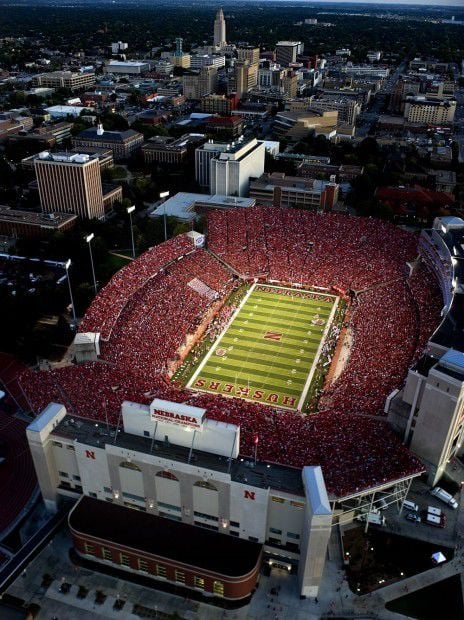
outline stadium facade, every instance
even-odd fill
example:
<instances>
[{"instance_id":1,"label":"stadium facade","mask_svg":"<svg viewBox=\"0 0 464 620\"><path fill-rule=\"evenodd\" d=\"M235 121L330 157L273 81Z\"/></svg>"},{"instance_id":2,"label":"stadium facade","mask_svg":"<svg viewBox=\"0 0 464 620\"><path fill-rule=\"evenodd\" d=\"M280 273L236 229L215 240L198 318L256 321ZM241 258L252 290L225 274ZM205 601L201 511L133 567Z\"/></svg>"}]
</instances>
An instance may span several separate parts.
<instances>
[{"instance_id":1,"label":"stadium facade","mask_svg":"<svg viewBox=\"0 0 464 620\"><path fill-rule=\"evenodd\" d=\"M26 430L45 505L55 512L61 496L80 497L68 519L76 551L83 558L197 590L232 601L247 600L256 586L262 562L297 573L301 596L316 596L322 575L332 522L332 511L320 467L306 467L302 470L240 458L240 430L237 426L207 419L205 409L155 399L150 406L124 401L121 413L121 429L71 417L63 405L51 403ZM243 558L237 567L236 554Z\"/></svg>"},{"instance_id":2,"label":"stadium facade","mask_svg":"<svg viewBox=\"0 0 464 620\"><path fill-rule=\"evenodd\" d=\"M391 426L403 439L405 444L422 459L427 468L429 483L434 486L443 475L447 465L454 456L462 456L464 452L464 292L463 284L464 236L464 219L449 216L435 219L432 229L422 231L419 243L420 258L435 275L440 286L443 298L442 321L430 339L423 356L414 367L409 370L404 389L393 392L387 401L385 408Z\"/></svg>"}]
</instances>

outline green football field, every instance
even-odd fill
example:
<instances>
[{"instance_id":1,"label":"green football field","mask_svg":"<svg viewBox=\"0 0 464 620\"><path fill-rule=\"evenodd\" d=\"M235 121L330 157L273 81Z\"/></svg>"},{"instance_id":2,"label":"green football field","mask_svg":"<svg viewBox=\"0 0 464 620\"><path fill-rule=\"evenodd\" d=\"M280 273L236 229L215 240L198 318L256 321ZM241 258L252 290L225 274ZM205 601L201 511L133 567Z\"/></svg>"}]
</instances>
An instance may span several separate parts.
<instances>
[{"instance_id":1,"label":"green football field","mask_svg":"<svg viewBox=\"0 0 464 620\"><path fill-rule=\"evenodd\" d=\"M314 292L269 285L255 285L237 310L226 328L200 363L187 386L200 391L222 394L292 409L301 409L310 386L313 373L326 335L329 329L338 301L336 296Z\"/></svg>"}]
</instances>

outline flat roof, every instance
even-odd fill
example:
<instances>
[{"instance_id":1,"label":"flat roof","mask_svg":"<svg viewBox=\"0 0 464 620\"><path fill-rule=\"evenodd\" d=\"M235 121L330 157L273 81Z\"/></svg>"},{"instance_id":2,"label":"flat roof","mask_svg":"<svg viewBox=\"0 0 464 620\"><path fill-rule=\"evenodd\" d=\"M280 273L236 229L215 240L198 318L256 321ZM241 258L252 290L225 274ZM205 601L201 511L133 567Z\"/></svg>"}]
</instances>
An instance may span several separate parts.
<instances>
[{"instance_id":1,"label":"flat roof","mask_svg":"<svg viewBox=\"0 0 464 620\"><path fill-rule=\"evenodd\" d=\"M185 447L157 440L153 442L152 438L126 433L121 427L117 432L116 427L68 413L58 425L52 431L53 436L69 439L71 442L75 442L104 449L106 444L113 445L145 454L149 454L174 461L223 473L229 473L232 480L261 488L291 493L304 497L303 485L300 468L259 461L255 463L252 459L240 457L231 461L224 456Z\"/></svg>"},{"instance_id":2,"label":"flat roof","mask_svg":"<svg viewBox=\"0 0 464 620\"><path fill-rule=\"evenodd\" d=\"M131 129L119 131L111 130L104 130L101 135L97 133L98 131L97 127L93 127L84 130L77 135L75 139L79 140L81 139L99 141L123 142L124 140L135 136L139 136L143 138L143 134Z\"/></svg>"},{"instance_id":3,"label":"flat roof","mask_svg":"<svg viewBox=\"0 0 464 620\"><path fill-rule=\"evenodd\" d=\"M55 228L65 223L77 220L77 216L75 214L63 213L41 213L12 209L7 206L0 206L0 220L4 222L20 223L48 228Z\"/></svg>"},{"instance_id":4,"label":"flat roof","mask_svg":"<svg viewBox=\"0 0 464 620\"><path fill-rule=\"evenodd\" d=\"M226 576L234 578L246 575L254 569L259 561L262 549L261 544L206 529L190 525L89 497L83 496L69 515L69 526L77 532L105 540L150 554Z\"/></svg>"},{"instance_id":5,"label":"flat roof","mask_svg":"<svg viewBox=\"0 0 464 620\"><path fill-rule=\"evenodd\" d=\"M120 61L110 60L107 66L135 66L133 67L148 65L148 61Z\"/></svg>"},{"instance_id":6,"label":"flat roof","mask_svg":"<svg viewBox=\"0 0 464 620\"><path fill-rule=\"evenodd\" d=\"M42 412L39 416L28 425L27 430L38 432L42 431L56 416L64 407L60 404L56 403L50 403Z\"/></svg>"},{"instance_id":7,"label":"flat roof","mask_svg":"<svg viewBox=\"0 0 464 620\"><path fill-rule=\"evenodd\" d=\"M223 208L232 207L253 207L256 201L252 198L242 197L234 197L216 194L212 195L184 192L179 192L168 199L163 203L157 206L150 214L153 217L159 217L164 216L164 212L168 216L174 217L178 219L191 220L195 218L194 208L196 204L200 204L204 206Z\"/></svg>"}]
</instances>

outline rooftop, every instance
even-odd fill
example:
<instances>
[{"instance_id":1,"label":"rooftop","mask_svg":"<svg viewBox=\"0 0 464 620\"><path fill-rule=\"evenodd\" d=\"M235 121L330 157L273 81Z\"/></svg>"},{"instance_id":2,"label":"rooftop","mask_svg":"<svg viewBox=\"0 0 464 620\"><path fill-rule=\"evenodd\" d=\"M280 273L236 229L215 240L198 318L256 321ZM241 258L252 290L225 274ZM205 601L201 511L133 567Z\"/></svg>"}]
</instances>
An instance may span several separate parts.
<instances>
[{"instance_id":1,"label":"rooftop","mask_svg":"<svg viewBox=\"0 0 464 620\"><path fill-rule=\"evenodd\" d=\"M98 159L98 155L94 154L71 152L55 152L43 151L34 157L34 161L50 161L62 163L77 164L85 164Z\"/></svg>"},{"instance_id":2,"label":"rooftop","mask_svg":"<svg viewBox=\"0 0 464 620\"><path fill-rule=\"evenodd\" d=\"M299 468L289 467L241 458L231 460L223 456L197 450L193 450L190 455L190 447L184 447L161 441L154 441L150 438L127 433L120 429L116 432L116 427L74 416L66 415L53 431L53 435L86 445L103 448L108 444L181 463L188 463L195 466L202 467L223 473L229 473L233 481L246 483L258 487L285 491L299 495L304 495L301 473Z\"/></svg>"},{"instance_id":3,"label":"rooftop","mask_svg":"<svg viewBox=\"0 0 464 620\"><path fill-rule=\"evenodd\" d=\"M183 523L178 522L110 503L83 496L69 515L69 524L73 530L99 538L108 539L117 544L137 549L143 552L170 559L230 577L239 577L252 571L258 563L262 548L260 544ZM130 520L131 527L126 526Z\"/></svg>"},{"instance_id":4,"label":"rooftop","mask_svg":"<svg viewBox=\"0 0 464 620\"><path fill-rule=\"evenodd\" d=\"M0 206L0 221L7 222L20 223L39 226L43 228L54 228L67 222L77 220L77 216L73 214L61 213L41 213L12 209L7 206Z\"/></svg>"},{"instance_id":5,"label":"rooftop","mask_svg":"<svg viewBox=\"0 0 464 620\"><path fill-rule=\"evenodd\" d=\"M95 127L86 129L79 133L77 137L78 139L103 141L118 142L122 142L133 137L140 136L142 137L142 134L134 130L130 129L125 130L121 131L112 131L104 130L104 132L100 134L97 127Z\"/></svg>"},{"instance_id":6,"label":"rooftop","mask_svg":"<svg viewBox=\"0 0 464 620\"><path fill-rule=\"evenodd\" d=\"M241 197L233 197L215 194L215 195L204 194L183 192L179 192L165 201L164 203L157 206L150 214L151 217L160 217L165 215L174 217L181 220L193 220L195 217L195 208L199 203L203 207L219 208L248 207L254 206L256 199Z\"/></svg>"}]
</instances>

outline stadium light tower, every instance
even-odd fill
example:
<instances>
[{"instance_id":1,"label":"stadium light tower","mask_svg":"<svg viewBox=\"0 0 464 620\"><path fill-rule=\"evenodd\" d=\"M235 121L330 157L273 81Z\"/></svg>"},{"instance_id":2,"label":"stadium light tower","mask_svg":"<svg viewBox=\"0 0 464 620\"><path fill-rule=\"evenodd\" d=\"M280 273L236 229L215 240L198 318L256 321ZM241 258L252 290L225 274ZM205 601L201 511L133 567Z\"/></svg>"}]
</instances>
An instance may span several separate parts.
<instances>
[{"instance_id":1,"label":"stadium light tower","mask_svg":"<svg viewBox=\"0 0 464 620\"><path fill-rule=\"evenodd\" d=\"M96 281L94 265L92 252L91 247L91 242L94 238L94 233L92 233L84 237L84 238L88 245L89 249L90 257L92 272L94 286L95 294L97 294L97 285Z\"/></svg>"},{"instance_id":2,"label":"stadium light tower","mask_svg":"<svg viewBox=\"0 0 464 620\"><path fill-rule=\"evenodd\" d=\"M160 198L164 201L164 230L165 242L167 239L167 230L166 211L166 206L165 208L166 201L165 199L169 196L170 192L168 191L164 191L159 194Z\"/></svg>"},{"instance_id":3,"label":"stadium light tower","mask_svg":"<svg viewBox=\"0 0 464 620\"><path fill-rule=\"evenodd\" d=\"M70 280L69 269L71 265L71 259L68 259L65 265L67 279L71 304L73 317L73 322L74 326L77 326L77 321L76 317L75 308L72 292L72 289Z\"/></svg>"},{"instance_id":4,"label":"stadium light tower","mask_svg":"<svg viewBox=\"0 0 464 620\"><path fill-rule=\"evenodd\" d=\"M132 214L135 210L135 205L129 206L126 210L129 216L130 226L131 235L132 251L132 257L135 258L135 250L134 237L132 219Z\"/></svg>"}]
</instances>

